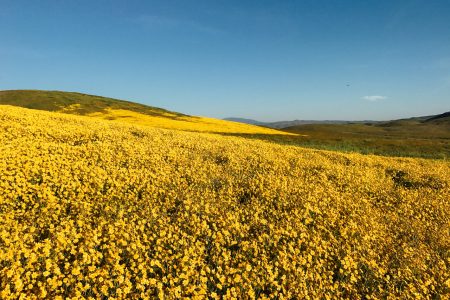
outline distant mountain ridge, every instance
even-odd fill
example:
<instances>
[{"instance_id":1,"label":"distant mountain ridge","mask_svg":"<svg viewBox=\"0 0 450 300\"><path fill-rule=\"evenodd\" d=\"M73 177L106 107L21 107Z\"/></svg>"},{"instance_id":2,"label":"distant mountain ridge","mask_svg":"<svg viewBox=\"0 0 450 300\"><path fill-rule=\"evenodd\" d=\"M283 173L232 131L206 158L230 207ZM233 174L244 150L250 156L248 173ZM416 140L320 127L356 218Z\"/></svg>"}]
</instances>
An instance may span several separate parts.
<instances>
[{"instance_id":1,"label":"distant mountain ridge","mask_svg":"<svg viewBox=\"0 0 450 300\"><path fill-rule=\"evenodd\" d=\"M224 120L242 123L255 125L268 127L278 129L301 125L314 124L337 124L360 123L375 123L380 121L373 121L369 120L357 121L333 120L297 120L287 121L267 122L263 122L251 119L232 117L224 118Z\"/></svg>"},{"instance_id":2,"label":"distant mountain ridge","mask_svg":"<svg viewBox=\"0 0 450 300\"><path fill-rule=\"evenodd\" d=\"M359 121L333 120L297 120L287 121L267 122L263 122L251 119L242 118L234 117L225 118L224 120L267 127L278 129L282 129L301 125L320 124L360 124L362 123L377 124L381 126L394 126L406 122L425 123L446 124L450 125L450 111L441 114L435 115L416 117L386 121L363 120Z\"/></svg>"},{"instance_id":3,"label":"distant mountain ridge","mask_svg":"<svg viewBox=\"0 0 450 300\"><path fill-rule=\"evenodd\" d=\"M232 117L228 118L224 118L223 120L230 121L247 124L256 125L265 126L265 124L269 124L268 123L257 121L252 119L242 118L237 118Z\"/></svg>"}]
</instances>

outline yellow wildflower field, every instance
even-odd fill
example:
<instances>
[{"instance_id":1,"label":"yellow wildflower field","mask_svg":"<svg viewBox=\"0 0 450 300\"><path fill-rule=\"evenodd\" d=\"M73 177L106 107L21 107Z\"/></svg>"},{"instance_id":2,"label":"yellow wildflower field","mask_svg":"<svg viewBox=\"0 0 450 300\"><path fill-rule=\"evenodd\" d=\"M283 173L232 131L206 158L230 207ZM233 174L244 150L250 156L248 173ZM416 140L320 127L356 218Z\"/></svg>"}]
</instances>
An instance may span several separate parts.
<instances>
[{"instance_id":1,"label":"yellow wildflower field","mask_svg":"<svg viewBox=\"0 0 450 300\"><path fill-rule=\"evenodd\" d=\"M112 120L122 122L161 128L188 131L218 133L247 134L266 134L289 135L298 135L291 133L285 132L269 128L217 119L195 116L179 116L169 113L162 114L157 116L147 115L140 113L122 109L108 109L103 111L89 114L87 116L108 120Z\"/></svg>"},{"instance_id":2,"label":"yellow wildflower field","mask_svg":"<svg viewBox=\"0 0 450 300\"><path fill-rule=\"evenodd\" d=\"M188 132L5 106L0 106L0 299L107 299L181 299L313 299L448 298L450 286L450 165L448 161L368 156L307 149L208 133Z\"/></svg>"}]
</instances>

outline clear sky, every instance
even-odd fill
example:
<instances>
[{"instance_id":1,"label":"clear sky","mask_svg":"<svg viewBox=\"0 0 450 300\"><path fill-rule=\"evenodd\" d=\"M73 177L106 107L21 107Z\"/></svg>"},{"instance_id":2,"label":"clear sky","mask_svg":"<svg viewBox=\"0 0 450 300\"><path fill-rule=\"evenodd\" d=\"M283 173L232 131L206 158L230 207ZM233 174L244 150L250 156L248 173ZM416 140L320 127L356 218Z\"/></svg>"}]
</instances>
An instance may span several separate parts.
<instances>
[{"instance_id":1,"label":"clear sky","mask_svg":"<svg viewBox=\"0 0 450 300\"><path fill-rule=\"evenodd\" d=\"M41 1L0 0L0 89L37 89L75 91L130 100L189 114L216 117L242 117L268 121L299 119L341 119L354 120L371 119L380 120L440 113L450 110L450 1L317 1L243 0L237 1L187 1L81 1L67 0Z\"/></svg>"}]
</instances>

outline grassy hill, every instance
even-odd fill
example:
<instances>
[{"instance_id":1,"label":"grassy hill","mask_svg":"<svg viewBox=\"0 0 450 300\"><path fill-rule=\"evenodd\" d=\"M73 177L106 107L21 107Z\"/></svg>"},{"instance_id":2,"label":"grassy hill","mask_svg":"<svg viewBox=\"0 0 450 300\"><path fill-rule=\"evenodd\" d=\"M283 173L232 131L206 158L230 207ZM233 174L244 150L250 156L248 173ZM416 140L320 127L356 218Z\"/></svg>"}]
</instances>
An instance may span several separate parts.
<instances>
[{"instance_id":1,"label":"grassy hill","mask_svg":"<svg viewBox=\"0 0 450 300\"><path fill-rule=\"evenodd\" d=\"M447 159L450 157L450 111L439 115L426 116L395 120L385 122L375 121L359 121L355 122L345 121L318 121L300 120L281 122L267 123L237 118L228 118L231 120L246 123L252 123L271 128L277 128L282 131L297 134L289 136L276 134L272 135L244 134L239 135L247 138L269 140L276 143L321 149L332 150L389 156L399 156Z\"/></svg>"},{"instance_id":2,"label":"grassy hill","mask_svg":"<svg viewBox=\"0 0 450 300\"><path fill-rule=\"evenodd\" d=\"M148 106L132 102L105 97L85 94L74 92L51 91L35 90L6 90L0 92L0 104L18 106L33 109L68 113L82 115L89 115L95 113L107 113L108 110L118 110L116 109L127 110L145 115L158 116L166 116L170 115L174 117L180 117L187 116L182 114L168 111L164 109Z\"/></svg>"},{"instance_id":3,"label":"grassy hill","mask_svg":"<svg viewBox=\"0 0 450 300\"><path fill-rule=\"evenodd\" d=\"M107 120L124 122L162 128L175 129L179 130L224 133L257 134L266 134L289 135L289 133L279 131L272 129L211 118L191 116L137 103L104 97L71 92L51 91L29 90L9 90L7 91L0 91L0 105L10 105L33 109L88 116Z\"/></svg>"},{"instance_id":4,"label":"grassy hill","mask_svg":"<svg viewBox=\"0 0 450 300\"><path fill-rule=\"evenodd\" d=\"M334 125L357 124L362 124L364 123L373 125L377 125L383 124L383 126L390 126L402 124L415 124L428 122L429 123L439 124L450 125L450 111L442 114L429 116L415 117L404 119L395 120L386 122L378 121L364 120L356 121L334 120L295 120L289 121L267 122L261 122L256 120L241 118L227 118L223 119L226 120L262 126L277 129L292 128L297 126L306 125Z\"/></svg>"},{"instance_id":5,"label":"grassy hill","mask_svg":"<svg viewBox=\"0 0 450 300\"><path fill-rule=\"evenodd\" d=\"M447 299L450 292L449 275L450 236L448 213L450 209L450 165L447 161L385 157L314 150L215 134L164 129L143 125L2 105L0 111L0 299L63 299L67 298L120 299L353 299Z\"/></svg>"},{"instance_id":6,"label":"grassy hill","mask_svg":"<svg viewBox=\"0 0 450 300\"><path fill-rule=\"evenodd\" d=\"M378 122L374 125L377 125L383 127L403 126L432 125L439 125L443 129L450 130L450 112L440 114L436 115L418 117L414 117L403 119L394 120L385 122Z\"/></svg>"},{"instance_id":7,"label":"grassy hill","mask_svg":"<svg viewBox=\"0 0 450 300\"><path fill-rule=\"evenodd\" d=\"M295 144L322 149L330 149L395 156L409 156L439 158L450 158L450 122L449 113L441 114L442 115L396 120L387 122L343 124L312 124L289 127L282 130L300 135L296 137L286 137L286 140Z\"/></svg>"},{"instance_id":8,"label":"grassy hill","mask_svg":"<svg viewBox=\"0 0 450 300\"><path fill-rule=\"evenodd\" d=\"M441 114L430 117L424 120L423 122L430 123L440 124L444 124L448 126L450 126L450 112L446 112L446 113Z\"/></svg>"}]
</instances>

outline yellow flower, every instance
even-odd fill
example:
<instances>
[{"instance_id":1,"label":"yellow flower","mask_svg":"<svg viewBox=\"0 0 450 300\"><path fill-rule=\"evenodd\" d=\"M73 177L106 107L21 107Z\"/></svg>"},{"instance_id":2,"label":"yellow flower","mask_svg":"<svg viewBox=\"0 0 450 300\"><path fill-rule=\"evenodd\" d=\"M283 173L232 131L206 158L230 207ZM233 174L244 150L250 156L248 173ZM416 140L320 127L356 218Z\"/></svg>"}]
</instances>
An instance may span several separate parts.
<instances>
[{"instance_id":1,"label":"yellow flower","mask_svg":"<svg viewBox=\"0 0 450 300\"><path fill-rule=\"evenodd\" d=\"M75 275L80 275L80 268L79 267L75 267L74 269L73 267L71 274L77 276Z\"/></svg>"}]
</instances>

